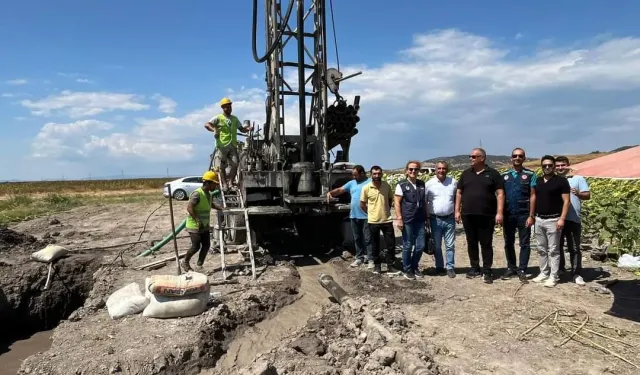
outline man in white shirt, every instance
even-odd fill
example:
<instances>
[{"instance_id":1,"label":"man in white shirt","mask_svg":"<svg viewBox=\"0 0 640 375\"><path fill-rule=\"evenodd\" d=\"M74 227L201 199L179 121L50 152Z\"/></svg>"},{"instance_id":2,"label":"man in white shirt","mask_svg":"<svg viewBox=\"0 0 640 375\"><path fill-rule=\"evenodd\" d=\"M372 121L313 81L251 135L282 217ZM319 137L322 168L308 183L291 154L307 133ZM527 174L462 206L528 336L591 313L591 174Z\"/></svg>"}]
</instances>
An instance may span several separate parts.
<instances>
[{"instance_id":1,"label":"man in white shirt","mask_svg":"<svg viewBox=\"0 0 640 375\"><path fill-rule=\"evenodd\" d=\"M454 178L447 176L448 170L448 164L444 161L438 161L436 164L436 176L428 180L425 187L428 207L429 219L427 222L430 226L431 230L431 235L435 242L435 263L436 265L435 274L442 274L445 270L442 252L442 240L444 239L446 250L446 272L449 278L454 278L456 275L454 269L455 235L455 230L456 226L454 213L457 182Z\"/></svg>"}]
</instances>

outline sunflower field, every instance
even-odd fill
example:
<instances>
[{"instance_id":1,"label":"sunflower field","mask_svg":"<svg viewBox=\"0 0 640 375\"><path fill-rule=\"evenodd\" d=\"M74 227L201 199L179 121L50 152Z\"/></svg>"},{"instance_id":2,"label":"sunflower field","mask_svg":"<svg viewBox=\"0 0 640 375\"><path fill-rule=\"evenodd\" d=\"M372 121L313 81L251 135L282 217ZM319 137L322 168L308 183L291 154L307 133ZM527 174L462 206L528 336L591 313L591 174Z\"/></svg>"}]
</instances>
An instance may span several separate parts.
<instances>
[{"instance_id":1,"label":"sunflower field","mask_svg":"<svg viewBox=\"0 0 640 375\"><path fill-rule=\"evenodd\" d=\"M584 243L593 242L599 246L607 245L610 251L620 254L629 253L635 256L640 255L640 179L619 179L586 177L591 193L591 200L583 201L582 208L582 234ZM383 177L394 189L397 183L405 178L404 174L390 174ZM454 178L458 179L462 171L451 171L448 175ZM435 175L432 174L421 174L418 178L425 181ZM541 177L542 173L539 168L536 172ZM500 172L507 170L503 167Z\"/></svg>"}]
</instances>

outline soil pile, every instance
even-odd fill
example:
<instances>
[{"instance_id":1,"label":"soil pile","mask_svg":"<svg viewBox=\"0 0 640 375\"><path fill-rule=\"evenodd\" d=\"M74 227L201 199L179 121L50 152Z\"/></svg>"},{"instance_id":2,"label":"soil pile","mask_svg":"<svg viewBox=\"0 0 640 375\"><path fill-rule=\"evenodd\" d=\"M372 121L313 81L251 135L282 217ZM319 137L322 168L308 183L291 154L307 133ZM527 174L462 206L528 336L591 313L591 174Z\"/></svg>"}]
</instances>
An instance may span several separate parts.
<instances>
[{"instance_id":1,"label":"soil pile","mask_svg":"<svg viewBox=\"0 0 640 375\"><path fill-rule=\"evenodd\" d=\"M15 231L7 227L0 227L0 253L7 253L15 251L33 251L45 246L45 244L37 240L37 238L33 236Z\"/></svg>"},{"instance_id":2,"label":"soil pile","mask_svg":"<svg viewBox=\"0 0 640 375\"><path fill-rule=\"evenodd\" d=\"M295 332L277 348L260 355L250 364L240 370L233 370L233 373L247 375L287 374L324 375L347 375L364 373L374 375L399 375L403 373L400 368L396 356L397 344L390 343L378 332L365 327L365 311L375 318L377 322L395 335L401 337L402 348L419 358L421 368L428 373L435 375L440 374L448 374L447 370L440 369L433 361L429 353L430 347L427 339L412 329L413 323L407 320L402 309L389 303L385 298L372 300L360 299L356 301L364 307L360 312L348 311L336 304L326 307L307 322L306 326Z\"/></svg>"}]
</instances>

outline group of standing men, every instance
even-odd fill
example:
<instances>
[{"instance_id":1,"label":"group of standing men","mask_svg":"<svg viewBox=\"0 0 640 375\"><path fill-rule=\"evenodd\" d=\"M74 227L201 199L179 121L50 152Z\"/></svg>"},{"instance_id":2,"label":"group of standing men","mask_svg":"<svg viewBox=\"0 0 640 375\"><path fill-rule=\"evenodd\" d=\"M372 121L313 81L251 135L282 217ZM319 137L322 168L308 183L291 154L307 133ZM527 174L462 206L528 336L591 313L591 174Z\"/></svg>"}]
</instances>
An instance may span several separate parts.
<instances>
[{"instance_id":1,"label":"group of standing men","mask_svg":"<svg viewBox=\"0 0 640 375\"><path fill-rule=\"evenodd\" d=\"M471 166L462 173L458 181L448 175L449 167L445 161L436 162L436 175L425 182L417 178L422 164L416 160L408 162L405 169L406 179L398 183L394 192L388 183L382 180L383 172L378 165L369 169L372 177L368 178L361 164L354 167L352 181L327 193L327 199L348 192L351 196L351 222L356 250L356 259L350 266L357 267L367 263L374 273L381 273L380 234L384 240L387 275L402 275L408 279L423 278L424 274L419 270L419 263L429 238L433 239L435 267L429 272L434 275L445 274L451 278L455 278L455 223L463 223L471 266L466 278L482 277L485 283L493 283L493 236L496 224L503 227L507 272L501 276L505 280L517 276L521 282L527 282L527 272L530 255L531 230L534 226L541 272L531 280L551 288L556 285L565 267L563 248L565 240L570 254L572 280L582 286L580 241L581 233L581 201L590 199L589 186L583 177L570 175L570 164L568 158L545 155L541 160L543 176L539 179L533 171L522 166L527 156L522 148L513 149L511 157L513 167L501 174L486 164L486 151L476 147L469 156ZM395 242L394 221L396 227L403 233L402 270L395 269ZM520 251L517 260L515 248L516 232L518 236ZM444 241L446 261L443 257L442 246ZM393 205L395 217L390 214Z\"/></svg>"}]
</instances>

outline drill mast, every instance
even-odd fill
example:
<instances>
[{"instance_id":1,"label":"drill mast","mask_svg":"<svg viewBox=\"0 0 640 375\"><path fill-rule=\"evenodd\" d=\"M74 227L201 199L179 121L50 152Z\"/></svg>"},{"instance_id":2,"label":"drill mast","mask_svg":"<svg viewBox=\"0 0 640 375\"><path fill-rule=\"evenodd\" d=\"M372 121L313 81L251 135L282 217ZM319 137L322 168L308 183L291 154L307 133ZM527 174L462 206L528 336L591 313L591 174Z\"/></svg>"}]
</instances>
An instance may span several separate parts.
<instances>
[{"instance_id":1,"label":"drill mast","mask_svg":"<svg viewBox=\"0 0 640 375\"><path fill-rule=\"evenodd\" d=\"M296 163L312 163L312 170L328 170L330 166L330 150L337 145L343 146L341 161L348 161L348 152L351 137L356 133L355 128L357 107L347 105L337 92L342 75L337 69L327 69L327 41L325 0L289 0L285 9L282 0L265 0L266 44L267 46L265 56L258 56L256 45L257 21L257 0L254 0L252 49L255 62L265 62L266 68L267 100L266 105L267 122L264 129L265 140L269 145L268 169L273 170L290 167ZM287 134L285 124L298 123L296 134ZM297 107L297 114L290 110L286 111L286 104L293 102ZM335 105L328 107L329 91L335 95Z\"/></svg>"}]
</instances>

